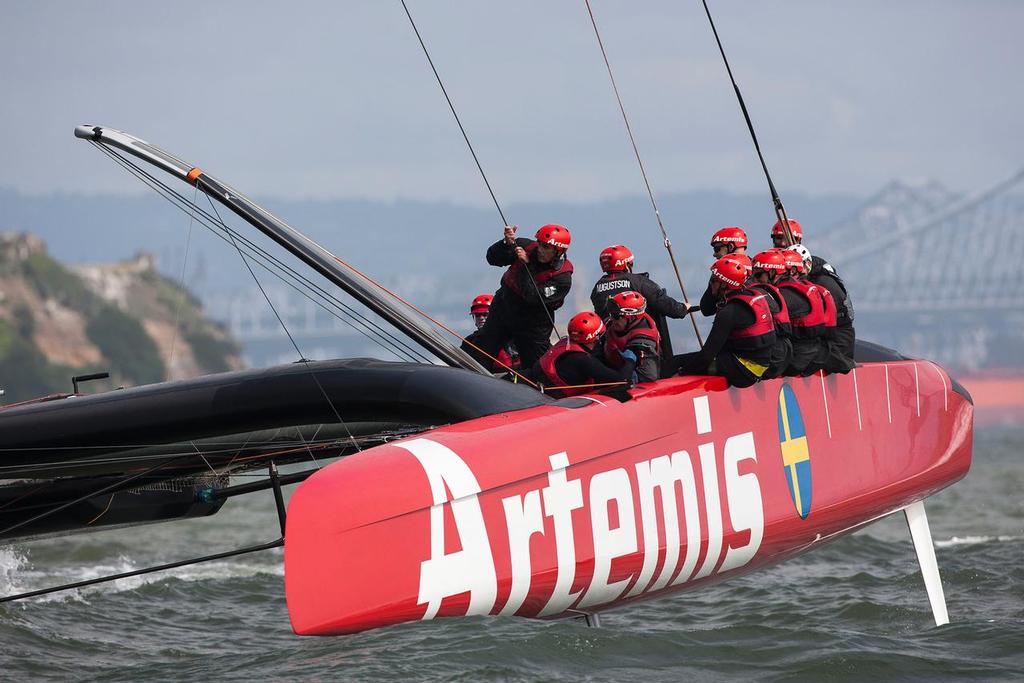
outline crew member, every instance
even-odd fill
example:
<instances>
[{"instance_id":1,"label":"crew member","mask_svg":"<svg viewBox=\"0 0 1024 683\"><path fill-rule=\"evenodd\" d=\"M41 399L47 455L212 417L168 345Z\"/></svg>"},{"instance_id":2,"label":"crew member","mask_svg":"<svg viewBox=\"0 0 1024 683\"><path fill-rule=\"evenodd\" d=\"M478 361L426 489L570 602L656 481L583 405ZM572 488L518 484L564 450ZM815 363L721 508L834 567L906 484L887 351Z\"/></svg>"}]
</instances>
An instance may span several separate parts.
<instances>
[{"instance_id":1,"label":"crew member","mask_svg":"<svg viewBox=\"0 0 1024 683\"><path fill-rule=\"evenodd\" d=\"M710 242L713 252L714 258L718 259L730 254L745 255L748 245L748 239L744 230L737 226L728 226L720 229L712 235ZM718 305L723 301L714 295L711 290L712 277L700 301L700 311L706 318L716 314Z\"/></svg>"},{"instance_id":2,"label":"crew member","mask_svg":"<svg viewBox=\"0 0 1024 683\"><path fill-rule=\"evenodd\" d=\"M789 231L793 239L791 243L783 226L781 221L777 221L772 227L770 235L774 248L785 249L794 244L802 244L803 233L801 224L796 219L788 219Z\"/></svg>"},{"instance_id":3,"label":"crew member","mask_svg":"<svg viewBox=\"0 0 1024 683\"><path fill-rule=\"evenodd\" d=\"M545 386L545 392L557 397L563 397L625 387L624 374L634 372L636 358L629 358L632 352L625 352L623 367L615 371L599 360L594 354L595 349L605 331L605 327L600 317L588 310L575 315L569 322L567 328L568 334L553 345L528 372L529 377Z\"/></svg>"},{"instance_id":4,"label":"crew member","mask_svg":"<svg viewBox=\"0 0 1024 683\"><path fill-rule=\"evenodd\" d=\"M595 312L604 319L608 317L608 302L611 297L623 291L633 291L638 293L647 301L647 314L654 319L661 341L661 353L663 359L672 359L672 348L666 318L680 319L685 317L689 310L686 304L676 300L667 294L665 289L651 279L648 273L633 273L634 256L630 249L623 245L612 245L601 251L599 259L600 265L605 274L594 285L591 295L591 299Z\"/></svg>"},{"instance_id":5,"label":"crew member","mask_svg":"<svg viewBox=\"0 0 1024 683\"><path fill-rule=\"evenodd\" d=\"M488 317L482 328L476 334L476 345L492 358L509 342L513 342L518 350L522 366L529 369L550 347L550 336L553 328L554 312L561 307L571 287L572 263L565 257L571 238L569 230L563 225L547 224L538 229L534 240L516 237L516 226L506 226L503 238L489 247L486 256L488 264L508 267L501 279L501 284L492 301ZM485 366L493 362L475 350L468 350Z\"/></svg>"},{"instance_id":6,"label":"crew member","mask_svg":"<svg viewBox=\"0 0 1024 683\"><path fill-rule=\"evenodd\" d=\"M781 288L778 284L791 279L791 261L799 257L794 253L779 249L772 249L756 255L753 264L753 277L757 283L755 287L770 295L769 305L775 303L779 310L772 309L778 332L790 341L792 348L791 361L782 374L795 376L803 375L822 354L824 341L822 337L806 333L811 307L809 296L802 288L793 287ZM792 321L795 317L801 326L795 332Z\"/></svg>"},{"instance_id":7,"label":"crew member","mask_svg":"<svg viewBox=\"0 0 1024 683\"><path fill-rule=\"evenodd\" d=\"M788 364L790 347L778 337L766 294L748 287L747 282L748 271L741 261L732 256L726 256L713 263L711 286L714 295L724 302L715 315L714 323L701 351L676 357L675 361L679 374L711 374L723 376L735 387L748 387L760 380L778 376Z\"/></svg>"},{"instance_id":8,"label":"crew member","mask_svg":"<svg viewBox=\"0 0 1024 683\"><path fill-rule=\"evenodd\" d=\"M795 344L793 361L790 368L790 374L808 375L821 370L845 373L854 367L852 360L844 354L833 338L836 318L835 304L828 290L807 280L805 276L807 263L803 257L807 250L801 245L796 245L782 252L788 269L777 284L787 302L794 338L801 342L798 349ZM813 345L814 355L809 352Z\"/></svg>"},{"instance_id":9,"label":"crew member","mask_svg":"<svg viewBox=\"0 0 1024 683\"><path fill-rule=\"evenodd\" d=\"M486 366L493 372L506 372L510 370L517 371L520 367L520 358L514 343L510 341L500 349L495 359ZM471 301L470 311L477 331L481 329L487 320L493 298L491 294L481 293ZM471 351L474 346L479 346L477 339L478 332L473 332L465 339L462 345L463 350Z\"/></svg>"},{"instance_id":10,"label":"crew member","mask_svg":"<svg viewBox=\"0 0 1024 683\"><path fill-rule=\"evenodd\" d=\"M855 339L855 332L853 327L854 311L847 288L835 269L828 261L821 257L809 254L810 261L806 268L806 277L811 282L825 287L833 297L836 306L837 322L833 337L843 354L852 359L854 355ZM771 236L776 247L785 248L789 246L781 222L776 222L772 229ZM794 245L802 245L803 232L800 223L792 218L788 221Z\"/></svg>"},{"instance_id":11,"label":"crew member","mask_svg":"<svg viewBox=\"0 0 1024 683\"><path fill-rule=\"evenodd\" d=\"M710 242L715 258L717 259L730 254L745 254L748 246L748 239L746 233L741 227L735 226L728 226L720 229L713 234Z\"/></svg>"},{"instance_id":12,"label":"crew member","mask_svg":"<svg viewBox=\"0 0 1024 683\"><path fill-rule=\"evenodd\" d=\"M603 354L605 363L614 369L621 369L624 365L624 356L630 352L636 368L630 377L632 383L656 381L660 376L661 361L660 348L660 334L652 317L646 313L647 303L642 295L634 291L626 291L616 294L608 300L608 323L603 345Z\"/></svg>"}]
</instances>

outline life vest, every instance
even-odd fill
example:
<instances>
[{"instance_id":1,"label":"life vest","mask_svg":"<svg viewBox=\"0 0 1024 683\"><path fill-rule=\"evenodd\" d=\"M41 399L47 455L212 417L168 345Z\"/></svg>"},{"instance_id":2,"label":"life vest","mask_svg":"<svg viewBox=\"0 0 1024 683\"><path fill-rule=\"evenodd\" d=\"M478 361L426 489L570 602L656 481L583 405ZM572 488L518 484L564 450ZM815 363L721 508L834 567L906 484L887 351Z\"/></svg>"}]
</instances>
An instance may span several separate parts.
<instances>
[{"instance_id":1,"label":"life vest","mask_svg":"<svg viewBox=\"0 0 1024 683\"><path fill-rule=\"evenodd\" d=\"M497 359L499 362L498 370L503 371L509 368L514 370L518 370L521 364L519 354L512 355L509 350L509 347L507 346L500 349L497 355Z\"/></svg>"},{"instance_id":2,"label":"life vest","mask_svg":"<svg viewBox=\"0 0 1024 683\"><path fill-rule=\"evenodd\" d=\"M780 290L774 284L764 283L757 283L753 288L762 291L771 297L773 301L777 304L778 312L772 312L773 320L775 324L776 330L781 332L787 336L792 336L792 327L787 304Z\"/></svg>"},{"instance_id":3,"label":"life vest","mask_svg":"<svg viewBox=\"0 0 1024 683\"><path fill-rule=\"evenodd\" d=\"M551 383L551 388L566 387L568 382L561 378L557 371L557 360L566 353L588 353L582 346L563 337L551 347L538 361L540 368ZM585 386L580 386L572 389L559 389L563 396L573 396L587 393L594 390ZM595 382L594 378L589 378L580 384L591 384Z\"/></svg>"},{"instance_id":4,"label":"life vest","mask_svg":"<svg viewBox=\"0 0 1024 683\"><path fill-rule=\"evenodd\" d=\"M626 350L632 340L638 337L648 338L654 341L656 348L656 352L660 357L660 335L654 320L650 315L644 313L638 316L639 320L629 328L621 333L617 333L609 327L604 335L603 354L606 362L610 367L619 368L623 365L622 352Z\"/></svg>"},{"instance_id":5,"label":"life vest","mask_svg":"<svg viewBox=\"0 0 1024 683\"><path fill-rule=\"evenodd\" d=\"M747 327L734 329L730 333L727 344L730 350L739 352L750 351L759 351L775 345L777 338L773 317L766 298L769 295L750 289L744 289L727 297L726 304L735 301L740 302L754 314L755 322Z\"/></svg>"},{"instance_id":6,"label":"life vest","mask_svg":"<svg viewBox=\"0 0 1024 683\"><path fill-rule=\"evenodd\" d=\"M538 246L538 242L533 242L524 248L528 259L525 263L517 258L508 268L502 276L501 281L501 286L514 292L521 298L526 298L526 294L522 290L523 279L522 271L532 259ZM558 275L565 273L573 273L572 263L563 255L554 262L555 268L543 268L535 272L530 273L538 287L542 292L544 283Z\"/></svg>"},{"instance_id":7,"label":"life vest","mask_svg":"<svg viewBox=\"0 0 1024 683\"><path fill-rule=\"evenodd\" d=\"M835 304L827 289L806 280L796 279L787 279L778 284L778 288L787 288L796 292L810 304L810 311L806 315L798 317L791 317L791 322L794 338L800 339L821 337L827 335L830 319L835 328Z\"/></svg>"},{"instance_id":8,"label":"life vest","mask_svg":"<svg viewBox=\"0 0 1024 683\"><path fill-rule=\"evenodd\" d=\"M815 285L820 293L823 302L825 321L828 334L832 333L837 325L838 309L834 297L828 289L822 285Z\"/></svg>"}]
</instances>

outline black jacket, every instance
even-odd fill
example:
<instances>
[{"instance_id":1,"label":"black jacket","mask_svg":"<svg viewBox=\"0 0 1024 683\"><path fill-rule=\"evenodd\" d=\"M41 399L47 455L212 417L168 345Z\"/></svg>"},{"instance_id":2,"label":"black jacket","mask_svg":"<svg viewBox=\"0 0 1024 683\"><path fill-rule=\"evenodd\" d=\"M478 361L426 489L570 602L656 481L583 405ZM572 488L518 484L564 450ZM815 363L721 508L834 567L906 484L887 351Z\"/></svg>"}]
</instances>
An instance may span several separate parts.
<instances>
[{"instance_id":1,"label":"black jacket","mask_svg":"<svg viewBox=\"0 0 1024 683\"><path fill-rule=\"evenodd\" d=\"M547 265L538 263L535 251L525 269L521 269L517 292L508 287L501 286L496 294L496 300L500 297L514 314L529 318L548 319L544 307L552 313L563 305L565 299L571 288L572 272L561 272L537 287L529 278L545 270L557 269L565 257L558 259ZM491 266L507 267L516 262L515 246L526 248L535 241L525 238L516 238L514 247L509 245L503 239L491 245L486 252L486 260Z\"/></svg>"},{"instance_id":2,"label":"black jacket","mask_svg":"<svg viewBox=\"0 0 1024 683\"><path fill-rule=\"evenodd\" d=\"M620 292L630 290L640 293L647 300L647 313L653 317L662 316L670 318L683 318L687 313L687 306L667 294L666 290L651 279L648 273L636 273L622 271L614 273L607 273L595 283L591 295L591 299L595 312L604 319L607 315L607 302L611 297Z\"/></svg>"}]
</instances>

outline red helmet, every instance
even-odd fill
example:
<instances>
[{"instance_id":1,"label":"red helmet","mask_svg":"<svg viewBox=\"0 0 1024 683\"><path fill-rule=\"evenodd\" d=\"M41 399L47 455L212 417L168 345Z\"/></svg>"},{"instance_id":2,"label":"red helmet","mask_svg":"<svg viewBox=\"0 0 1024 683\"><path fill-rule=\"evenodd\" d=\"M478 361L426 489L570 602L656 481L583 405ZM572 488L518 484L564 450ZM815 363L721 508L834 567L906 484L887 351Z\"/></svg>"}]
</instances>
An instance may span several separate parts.
<instances>
[{"instance_id":1,"label":"red helmet","mask_svg":"<svg viewBox=\"0 0 1024 683\"><path fill-rule=\"evenodd\" d=\"M493 295L489 294L480 294L471 301L470 312L472 314L484 314L489 313L489 309L493 300Z\"/></svg>"},{"instance_id":2,"label":"red helmet","mask_svg":"<svg viewBox=\"0 0 1024 683\"><path fill-rule=\"evenodd\" d=\"M599 336L604 333L605 327L602 320L596 313L589 311L585 311L575 315L568 323L568 331L569 339L573 342L584 344L588 344L596 341Z\"/></svg>"},{"instance_id":3,"label":"red helmet","mask_svg":"<svg viewBox=\"0 0 1024 683\"><path fill-rule=\"evenodd\" d=\"M795 243L801 243L803 234L801 224L796 220L792 219L788 219L789 228ZM785 236L785 231L782 225L781 221L777 221L772 228L771 235L774 239L775 236Z\"/></svg>"},{"instance_id":4,"label":"red helmet","mask_svg":"<svg viewBox=\"0 0 1024 683\"><path fill-rule=\"evenodd\" d=\"M773 274L786 270L787 266L787 262L782 250L772 249L762 252L756 255L752 264L753 270L767 271Z\"/></svg>"},{"instance_id":5,"label":"red helmet","mask_svg":"<svg viewBox=\"0 0 1024 683\"><path fill-rule=\"evenodd\" d=\"M569 231L565 226L557 224L548 224L539 228L535 237L537 242L551 245L557 248L559 252L563 252L568 249L571 241L571 236Z\"/></svg>"},{"instance_id":6,"label":"red helmet","mask_svg":"<svg viewBox=\"0 0 1024 683\"><path fill-rule=\"evenodd\" d=\"M628 290L616 294L609 299L607 303L609 315L613 318L626 317L636 317L642 315L646 309L646 300L642 295L634 291Z\"/></svg>"},{"instance_id":7,"label":"red helmet","mask_svg":"<svg viewBox=\"0 0 1024 683\"><path fill-rule=\"evenodd\" d=\"M614 245L605 248L600 254L599 259L600 265L603 271L607 273L629 270L631 270L634 260L634 256L630 249L623 245Z\"/></svg>"},{"instance_id":8,"label":"red helmet","mask_svg":"<svg viewBox=\"0 0 1024 683\"><path fill-rule=\"evenodd\" d=\"M738 253L733 253L726 256L740 263L745 269L749 277L752 272L753 268L752 260L746 254Z\"/></svg>"},{"instance_id":9,"label":"red helmet","mask_svg":"<svg viewBox=\"0 0 1024 683\"><path fill-rule=\"evenodd\" d=\"M745 248L748 244L748 240L745 231L741 228L737 226L728 226L720 229L713 234L710 243L713 248L719 244L732 244L737 248Z\"/></svg>"},{"instance_id":10,"label":"red helmet","mask_svg":"<svg viewBox=\"0 0 1024 683\"><path fill-rule=\"evenodd\" d=\"M735 255L727 255L717 260L711 267L712 277L720 281L729 289L738 289L742 288L747 279L749 272L747 266Z\"/></svg>"},{"instance_id":11,"label":"red helmet","mask_svg":"<svg viewBox=\"0 0 1024 683\"><path fill-rule=\"evenodd\" d=\"M786 263L787 268L796 268L800 273L804 273L804 261L802 256L797 252L786 249L781 251Z\"/></svg>"}]
</instances>

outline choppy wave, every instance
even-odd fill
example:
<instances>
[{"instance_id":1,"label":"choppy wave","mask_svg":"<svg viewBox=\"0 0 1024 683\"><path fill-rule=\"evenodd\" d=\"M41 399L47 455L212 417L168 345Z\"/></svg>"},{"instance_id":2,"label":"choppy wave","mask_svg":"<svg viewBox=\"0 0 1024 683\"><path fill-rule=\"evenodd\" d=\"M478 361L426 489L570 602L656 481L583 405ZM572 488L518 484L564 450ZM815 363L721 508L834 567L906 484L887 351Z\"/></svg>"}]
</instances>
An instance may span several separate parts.
<instances>
[{"instance_id":1,"label":"choppy wave","mask_svg":"<svg viewBox=\"0 0 1024 683\"><path fill-rule=\"evenodd\" d=\"M961 537L955 536L946 540L939 540L934 542L935 546L939 548L943 548L964 545L971 545L997 542L1001 543L1018 541L1024 539L1024 536L1000 535L1002 536L979 536L972 535Z\"/></svg>"}]
</instances>

